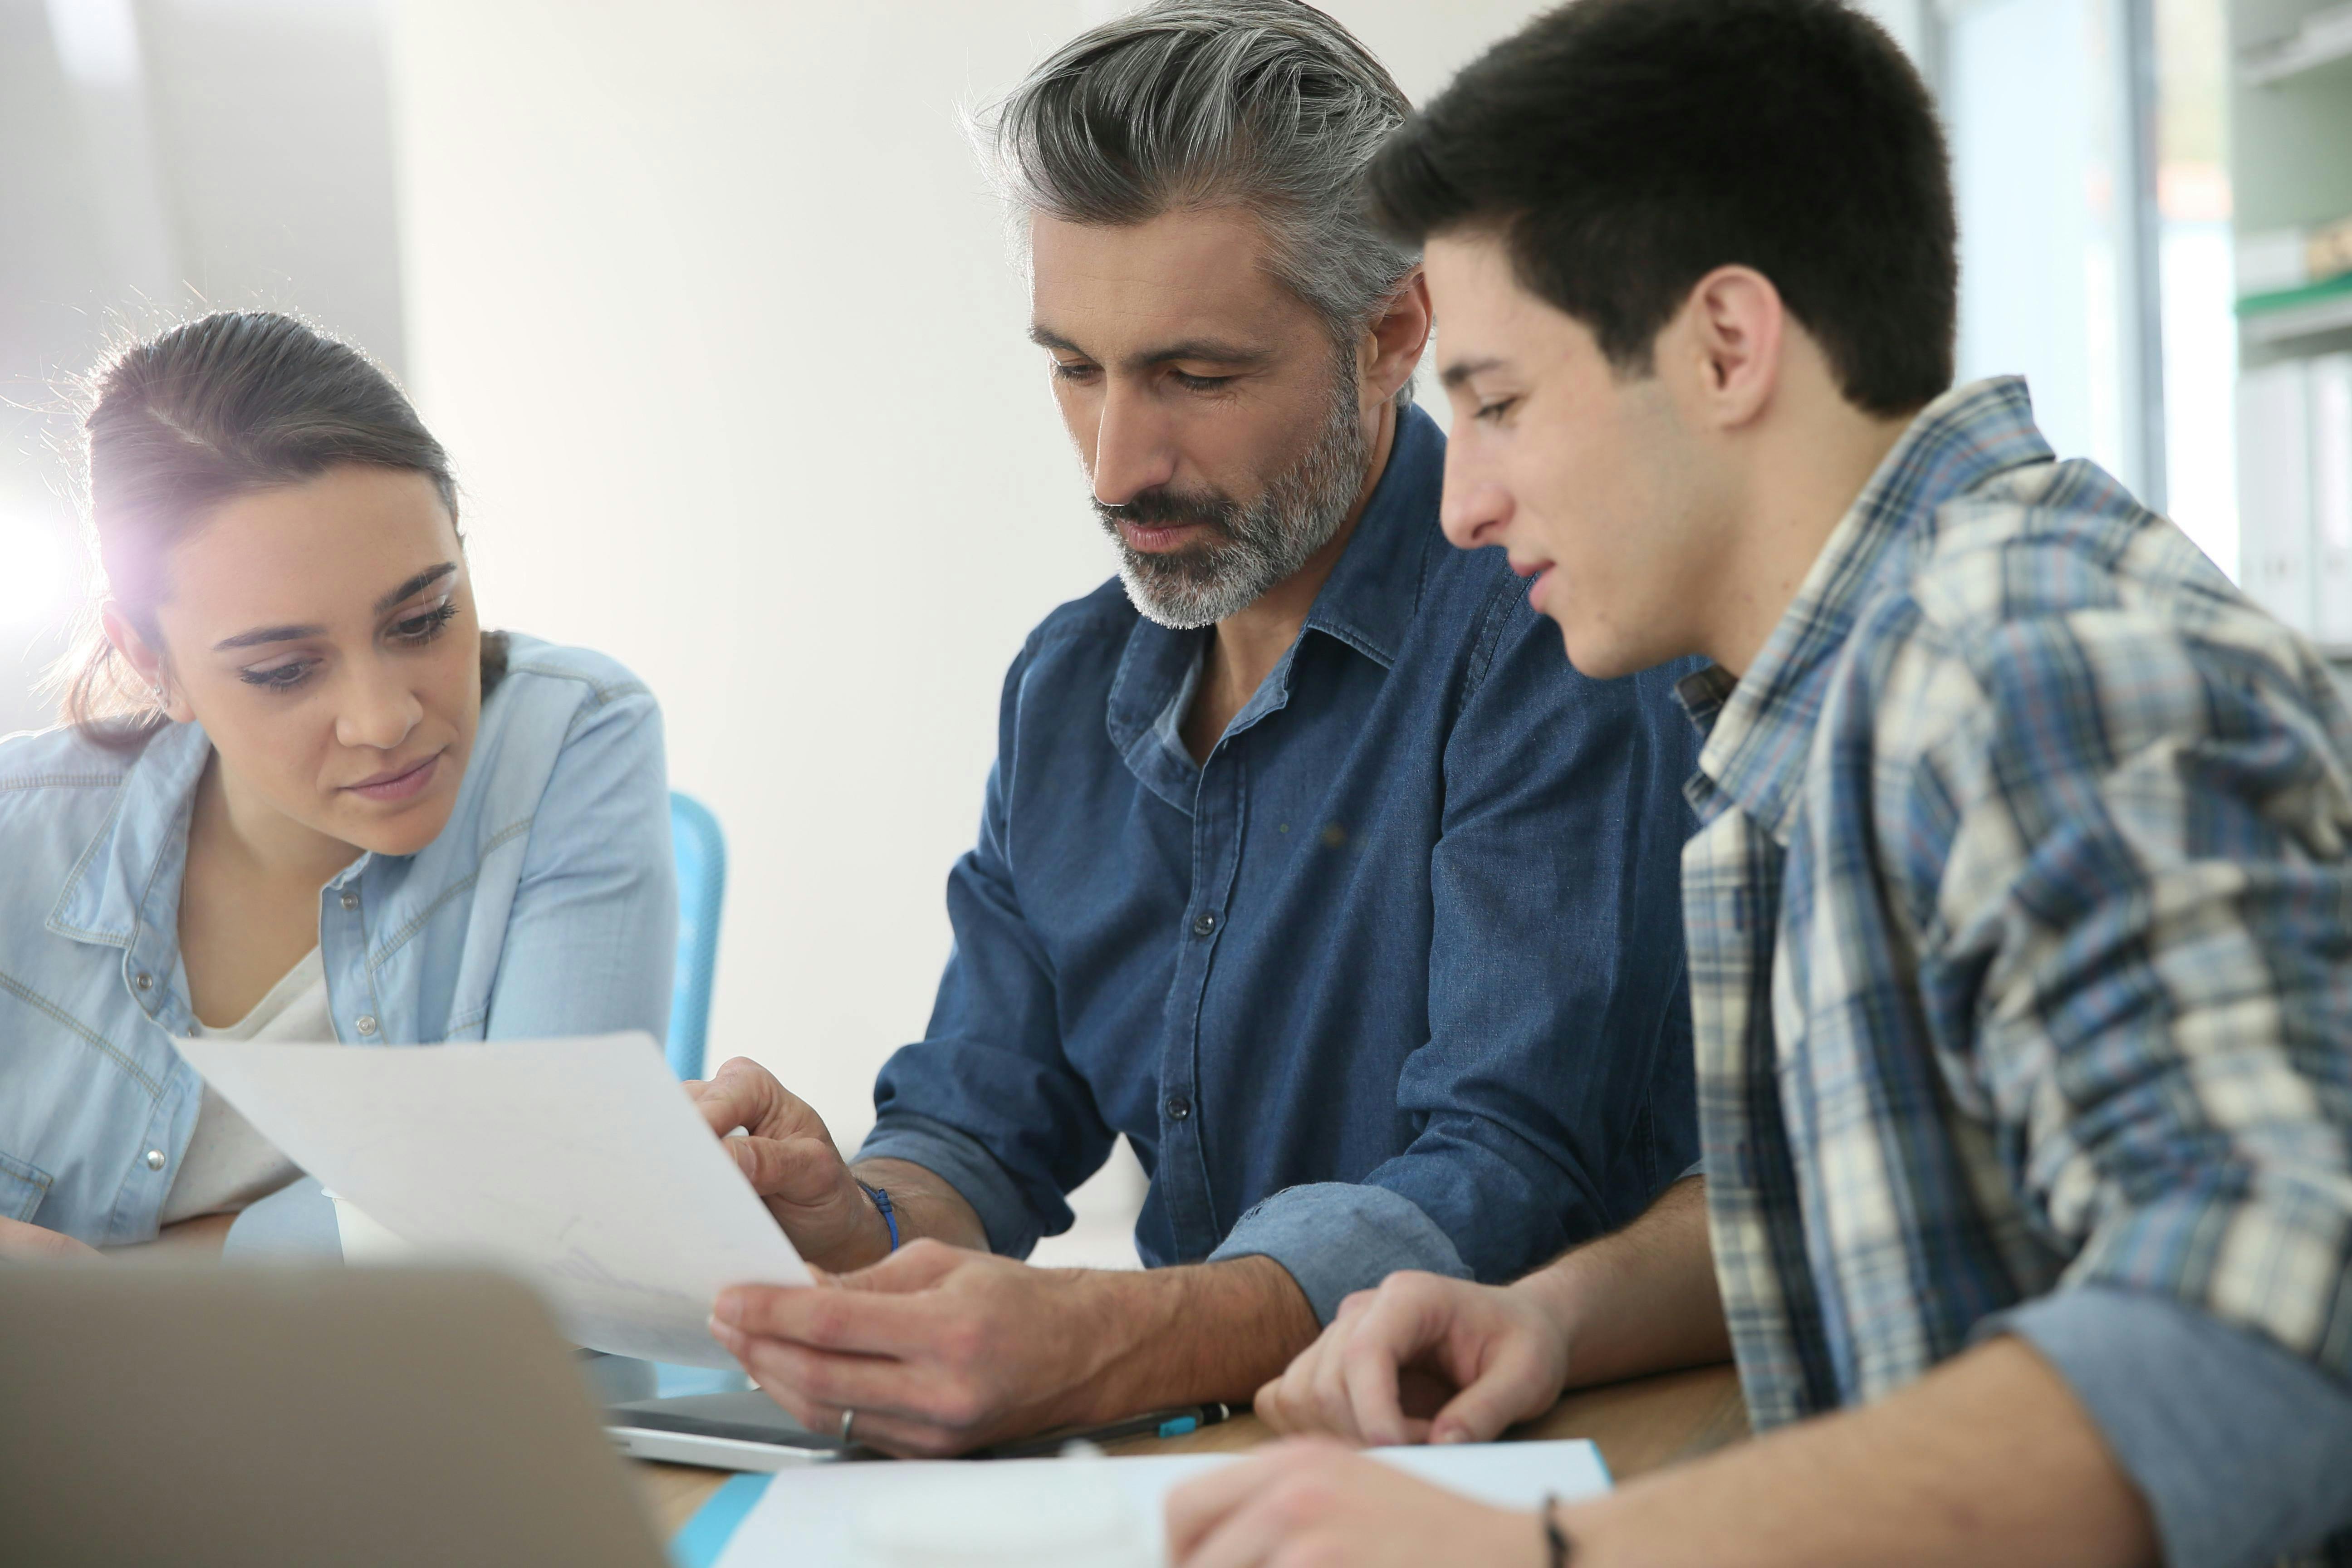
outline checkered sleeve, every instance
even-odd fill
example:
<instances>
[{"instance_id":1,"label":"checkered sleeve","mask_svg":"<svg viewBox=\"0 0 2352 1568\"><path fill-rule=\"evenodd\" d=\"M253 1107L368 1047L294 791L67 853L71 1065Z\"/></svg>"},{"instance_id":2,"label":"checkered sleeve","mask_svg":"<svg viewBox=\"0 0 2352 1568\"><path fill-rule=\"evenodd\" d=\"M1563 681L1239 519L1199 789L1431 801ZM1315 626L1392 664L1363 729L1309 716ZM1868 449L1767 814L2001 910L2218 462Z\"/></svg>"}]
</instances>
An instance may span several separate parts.
<instances>
[{"instance_id":1,"label":"checkered sleeve","mask_svg":"<svg viewBox=\"0 0 2352 1568\"><path fill-rule=\"evenodd\" d=\"M2065 1262L2058 1289L2095 1287L2161 1298L2266 1340L2341 1384L2352 1377L2352 723L2323 668L2275 627L2247 613L2232 635L2185 635L2176 618L2113 607L2006 621L1951 647L1918 709L1957 716L1906 775L1895 842L1933 905L1918 908L1921 986L1931 1031L1991 1136L1981 1180L2003 1178L2023 1195L2027 1228Z\"/></svg>"}]
</instances>

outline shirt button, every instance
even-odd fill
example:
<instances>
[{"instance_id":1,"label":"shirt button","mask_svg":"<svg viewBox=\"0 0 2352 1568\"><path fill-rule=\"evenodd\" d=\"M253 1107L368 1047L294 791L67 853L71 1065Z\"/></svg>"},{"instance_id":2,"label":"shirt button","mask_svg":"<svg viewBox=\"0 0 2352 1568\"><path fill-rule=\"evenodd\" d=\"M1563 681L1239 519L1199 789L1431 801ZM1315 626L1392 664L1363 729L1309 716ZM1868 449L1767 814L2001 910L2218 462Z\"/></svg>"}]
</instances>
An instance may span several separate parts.
<instances>
[{"instance_id":1,"label":"shirt button","mask_svg":"<svg viewBox=\"0 0 2352 1568\"><path fill-rule=\"evenodd\" d=\"M166 1163L166 1156L163 1151L157 1149L150 1149L143 1157L150 1171L162 1171Z\"/></svg>"},{"instance_id":2,"label":"shirt button","mask_svg":"<svg viewBox=\"0 0 2352 1568\"><path fill-rule=\"evenodd\" d=\"M1213 911L1204 911L1196 917L1192 925L1192 931L1197 937L1206 937L1213 933L1217 927L1218 918Z\"/></svg>"},{"instance_id":3,"label":"shirt button","mask_svg":"<svg viewBox=\"0 0 2352 1568\"><path fill-rule=\"evenodd\" d=\"M362 1014L355 1018L354 1024L358 1033L363 1036L373 1036L377 1030L377 1020L373 1015Z\"/></svg>"},{"instance_id":4,"label":"shirt button","mask_svg":"<svg viewBox=\"0 0 2352 1568\"><path fill-rule=\"evenodd\" d=\"M1192 1110L1192 1105L1188 1098L1181 1095L1171 1096L1166 1104L1166 1111L1171 1119L1181 1121L1188 1118Z\"/></svg>"},{"instance_id":5,"label":"shirt button","mask_svg":"<svg viewBox=\"0 0 2352 1568\"><path fill-rule=\"evenodd\" d=\"M359 897L355 892L346 891L341 897L341 906L345 911L357 910L360 901Z\"/></svg>"},{"instance_id":6,"label":"shirt button","mask_svg":"<svg viewBox=\"0 0 2352 1568\"><path fill-rule=\"evenodd\" d=\"M147 992L152 988L153 982L151 973L142 972L135 975L134 984L137 989L142 992Z\"/></svg>"}]
</instances>

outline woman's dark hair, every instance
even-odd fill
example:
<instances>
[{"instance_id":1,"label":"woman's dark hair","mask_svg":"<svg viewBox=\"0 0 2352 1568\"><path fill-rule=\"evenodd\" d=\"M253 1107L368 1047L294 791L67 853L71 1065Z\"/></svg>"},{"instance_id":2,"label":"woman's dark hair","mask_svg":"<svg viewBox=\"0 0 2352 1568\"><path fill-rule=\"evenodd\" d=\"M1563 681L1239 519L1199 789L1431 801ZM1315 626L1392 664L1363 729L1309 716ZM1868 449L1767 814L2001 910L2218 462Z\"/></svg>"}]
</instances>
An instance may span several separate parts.
<instances>
[{"instance_id":1,"label":"woman's dark hair","mask_svg":"<svg viewBox=\"0 0 2352 1568\"><path fill-rule=\"evenodd\" d=\"M95 395L86 419L89 537L106 587L118 610L150 643L159 646L154 611L169 591L163 568L172 547L202 527L215 507L240 495L309 480L342 463L419 472L431 479L455 526L458 514L457 488L446 455L391 378L360 352L281 313L223 310L184 324L121 350L91 378ZM93 602L75 646L54 673L62 718L103 745L135 750L169 721L105 637ZM486 693L504 669L504 638L484 636L483 678Z\"/></svg>"},{"instance_id":2,"label":"woman's dark hair","mask_svg":"<svg viewBox=\"0 0 2352 1568\"><path fill-rule=\"evenodd\" d=\"M1720 265L1745 264L1765 274L1824 353L1845 398L1874 415L1906 415L1951 384L1958 287L1956 221L1945 144L1927 90L1899 48L1876 24L1837 0L1572 0L1489 50L1391 139L1367 171L1374 216L1402 242L1417 244L1444 230L1491 228L1506 245L1521 284L1587 327L1621 374L1647 374L1656 336L1703 277Z\"/></svg>"}]
</instances>

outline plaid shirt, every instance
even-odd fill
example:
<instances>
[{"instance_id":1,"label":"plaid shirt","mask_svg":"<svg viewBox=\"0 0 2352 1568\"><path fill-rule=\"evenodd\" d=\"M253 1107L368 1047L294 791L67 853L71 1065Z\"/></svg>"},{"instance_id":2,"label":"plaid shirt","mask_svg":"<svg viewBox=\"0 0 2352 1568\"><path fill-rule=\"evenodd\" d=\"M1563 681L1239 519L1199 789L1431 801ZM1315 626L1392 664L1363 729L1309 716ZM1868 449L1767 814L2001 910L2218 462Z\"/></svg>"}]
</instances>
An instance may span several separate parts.
<instances>
[{"instance_id":1,"label":"plaid shirt","mask_svg":"<svg viewBox=\"0 0 2352 1568\"><path fill-rule=\"evenodd\" d=\"M1958 1352L2035 1297L2095 1308L2102 1290L2151 1297L2282 1350L2352 1405L2352 718L2314 649L2246 601L2182 534L2087 462L2053 462L2018 380L1958 388L1915 420L1851 509L1744 679L1713 667L1684 681L1684 700L1707 737L1689 794L1703 826L1685 849L1684 888L1713 1246L1748 1402L1759 1428L1887 1394ZM2174 1562L2172 1501L2150 1497Z\"/></svg>"}]
</instances>

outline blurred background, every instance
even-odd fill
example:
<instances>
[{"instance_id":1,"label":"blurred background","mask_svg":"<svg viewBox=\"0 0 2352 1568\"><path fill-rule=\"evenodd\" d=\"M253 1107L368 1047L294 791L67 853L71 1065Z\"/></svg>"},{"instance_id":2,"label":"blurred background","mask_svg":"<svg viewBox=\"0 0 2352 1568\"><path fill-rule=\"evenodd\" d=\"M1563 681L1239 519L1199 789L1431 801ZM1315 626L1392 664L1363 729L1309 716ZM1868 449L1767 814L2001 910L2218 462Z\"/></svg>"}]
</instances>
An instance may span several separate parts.
<instances>
[{"instance_id":1,"label":"blurred background","mask_svg":"<svg viewBox=\"0 0 2352 1568\"><path fill-rule=\"evenodd\" d=\"M666 708L672 781L715 808L732 851L710 1051L761 1058L822 1111L846 1149L871 1122L871 1079L889 1050L921 1033L948 942L942 879L975 830L1003 668L1036 619L1112 570L1025 328L1025 292L961 120L1076 29L1126 8L1110 0L0 0L0 732L50 721L36 688L87 587L73 500L74 384L111 342L210 306L290 309L361 344L401 377L458 464L485 620L609 651L646 678ZM2063 454L2092 456L2169 511L2214 560L2297 625L2352 647L2352 244L2331 250L2352 200L2352 5L2304 0L1880 0L1873 5L1935 86L1951 133L1964 243L1961 374L2026 373L2045 429ZM1417 99L1542 6L1506 0L1328 0ZM1042 1259L1126 1262L1139 1174L1123 1151Z\"/></svg>"}]
</instances>

